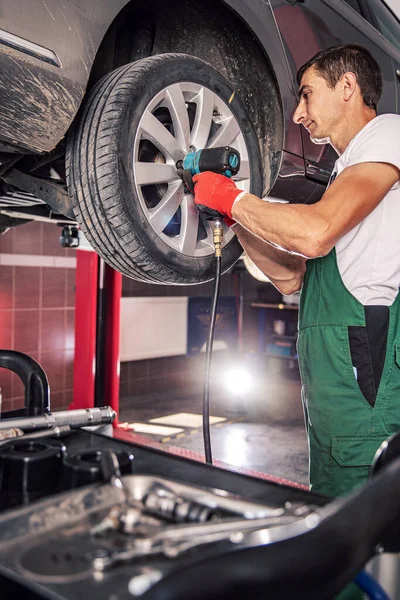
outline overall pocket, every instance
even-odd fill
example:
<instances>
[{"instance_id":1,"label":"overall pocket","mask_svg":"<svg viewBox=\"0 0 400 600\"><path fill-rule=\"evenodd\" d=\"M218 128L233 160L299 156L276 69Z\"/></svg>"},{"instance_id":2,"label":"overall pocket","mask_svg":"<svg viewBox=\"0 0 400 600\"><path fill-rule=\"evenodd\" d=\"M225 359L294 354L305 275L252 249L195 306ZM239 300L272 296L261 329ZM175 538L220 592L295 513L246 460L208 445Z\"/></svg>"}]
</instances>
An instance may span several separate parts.
<instances>
[{"instance_id":1,"label":"overall pocket","mask_svg":"<svg viewBox=\"0 0 400 600\"><path fill-rule=\"evenodd\" d=\"M392 361L392 368L389 375L388 383L386 387L387 391L383 399L383 418L387 431L392 434L400 431L400 343L396 343L393 348Z\"/></svg>"},{"instance_id":2,"label":"overall pocket","mask_svg":"<svg viewBox=\"0 0 400 600\"><path fill-rule=\"evenodd\" d=\"M332 437L331 442L331 465L328 484L327 494L337 496L346 495L367 482L370 468L376 452L380 446L389 436L387 435L379 435L377 436L340 436Z\"/></svg>"}]
</instances>

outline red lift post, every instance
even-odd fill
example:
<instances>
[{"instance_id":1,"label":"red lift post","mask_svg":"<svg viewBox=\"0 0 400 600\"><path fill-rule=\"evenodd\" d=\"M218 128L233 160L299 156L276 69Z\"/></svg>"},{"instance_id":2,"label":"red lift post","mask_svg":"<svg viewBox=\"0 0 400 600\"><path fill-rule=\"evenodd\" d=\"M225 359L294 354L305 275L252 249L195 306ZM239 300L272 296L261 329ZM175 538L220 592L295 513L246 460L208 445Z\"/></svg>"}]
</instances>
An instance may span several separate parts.
<instances>
[{"instance_id":1,"label":"red lift post","mask_svg":"<svg viewBox=\"0 0 400 600\"><path fill-rule=\"evenodd\" d=\"M120 363L119 359L120 333L120 303L122 288L122 275L107 265L101 264L101 260L95 252L83 250L77 250L75 317L75 344L73 401L69 409L90 408L106 404L111 406L119 414L119 381ZM96 342L101 339L101 346ZM113 426L117 426L117 418ZM102 268L100 279L100 264ZM99 309L104 313L99 315Z\"/></svg>"}]
</instances>

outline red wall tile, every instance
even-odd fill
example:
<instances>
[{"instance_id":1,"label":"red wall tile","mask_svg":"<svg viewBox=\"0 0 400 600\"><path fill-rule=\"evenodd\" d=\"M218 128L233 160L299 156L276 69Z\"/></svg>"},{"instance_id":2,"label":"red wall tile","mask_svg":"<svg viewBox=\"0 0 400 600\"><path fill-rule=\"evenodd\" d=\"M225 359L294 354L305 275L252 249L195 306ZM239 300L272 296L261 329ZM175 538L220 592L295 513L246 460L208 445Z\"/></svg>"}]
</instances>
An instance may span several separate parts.
<instances>
[{"instance_id":1,"label":"red wall tile","mask_svg":"<svg viewBox=\"0 0 400 600\"><path fill-rule=\"evenodd\" d=\"M12 344L13 322L13 311L9 310L0 310L0 348L5 349L12 349Z\"/></svg>"},{"instance_id":2,"label":"red wall tile","mask_svg":"<svg viewBox=\"0 0 400 600\"><path fill-rule=\"evenodd\" d=\"M25 389L22 381L17 375L13 373L12 376L12 396L14 399L17 398L25 398Z\"/></svg>"},{"instance_id":3,"label":"red wall tile","mask_svg":"<svg viewBox=\"0 0 400 600\"><path fill-rule=\"evenodd\" d=\"M65 390L73 390L74 366L74 350L71 350L64 352L65 360L65 370L66 368L65 377Z\"/></svg>"},{"instance_id":4,"label":"red wall tile","mask_svg":"<svg viewBox=\"0 0 400 600\"><path fill-rule=\"evenodd\" d=\"M65 394L64 400L66 410L73 402L73 392L72 388L71 390L66 389L64 394Z\"/></svg>"},{"instance_id":5,"label":"red wall tile","mask_svg":"<svg viewBox=\"0 0 400 600\"><path fill-rule=\"evenodd\" d=\"M6 398L2 401L1 412L4 413L5 413L14 409L14 400L12 399Z\"/></svg>"},{"instance_id":6,"label":"red wall tile","mask_svg":"<svg viewBox=\"0 0 400 600\"><path fill-rule=\"evenodd\" d=\"M66 408L65 394L64 390L60 392L55 392L51 394L50 401L51 410L54 411L54 410L58 410Z\"/></svg>"},{"instance_id":7,"label":"red wall tile","mask_svg":"<svg viewBox=\"0 0 400 600\"><path fill-rule=\"evenodd\" d=\"M0 368L0 388L3 400L12 398L12 375L10 370L2 368Z\"/></svg>"},{"instance_id":8,"label":"red wall tile","mask_svg":"<svg viewBox=\"0 0 400 600\"><path fill-rule=\"evenodd\" d=\"M0 309L11 308L13 307L13 266L0 266Z\"/></svg>"},{"instance_id":9,"label":"red wall tile","mask_svg":"<svg viewBox=\"0 0 400 600\"><path fill-rule=\"evenodd\" d=\"M58 268L47 268L47 267L42 270L43 274L42 301L42 308L52 308L65 307L66 303L66 296L67 274L68 269Z\"/></svg>"},{"instance_id":10,"label":"red wall tile","mask_svg":"<svg viewBox=\"0 0 400 600\"><path fill-rule=\"evenodd\" d=\"M41 349L42 353L51 351L56 352L64 350L66 346L66 311L63 309L59 309L53 310L47 309L42 311L41 336Z\"/></svg>"},{"instance_id":11,"label":"red wall tile","mask_svg":"<svg viewBox=\"0 0 400 600\"><path fill-rule=\"evenodd\" d=\"M25 407L25 401L24 396L19 396L21 397L14 397L13 400L13 406L12 410L14 410L21 409Z\"/></svg>"},{"instance_id":12,"label":"red wall tile","mask_svg":"<svg viewBox=\"0 0 400 600\"><path fill-rule=\"evenodd\" d=\"M11 229L6 232L0 235L0 253L13 253L14 251L14 229Z\"/></svg>"},{"instance_id":13,"label":"red wall tile","mask_svg":"<svg viewBox=\"0 0 400 600\"><path fill-rule=\"evenodd\" d=\"M69 350L73 350L75 346L75 309L68 309L64 312L66 312L66 334L65 349Z\"/></svg>"},{"instance_id":14,"label":"red wall tile","mask_svg":"<svg viewBox=\"0 0 400 600\"><path fill-rule=\"evenodd\" d=\"M14 242L13 253L17 254L38 255L42 255L43 242L42 244L43 236L42 222L30 222L19 227L14 230Z\"/></svg>"},{"instance_id":15,"label":"red wall tile","mask_svg":"<svg viewBox=\"0 0 400 600\"><path fill-rule=\"evenodd\" d=\"M76 270L71 268L67 270L67 289L66 306L71 308L75 308L75 300Z\"/></svg>"},{"instance_id":16,"label":"red wall tile","mask_svg":"<svg viewBox=\"0 0 400 600\"><path fill-rule=\"evenodd\" d=\"M38 310L16 310L15 313L14 345L13 349L22 352L30 354L39 352L39 332L40 314Z\"/></svg>"},{"instance_id":17,"label":"red wall tile","mask_svg":"<svg viewBox=\"0 0 400 600\"><path fill-rule=\"evenodd\" d=\"M65 352L60 351L56 352L42 352L40 358L40 363L47 375L49 382L51 394L65 390L66 360Z\"/></svg>"},{"instance_id":18,"label":"red wall tile","mask_svg":"<svg viewBox=\"0 0 400 600\"><path fill-rule=\"evenodd\" d=\"M41 269L37 267L15 267L15 308L39 308L41 284Z\"/></svg>"}]
</instances>

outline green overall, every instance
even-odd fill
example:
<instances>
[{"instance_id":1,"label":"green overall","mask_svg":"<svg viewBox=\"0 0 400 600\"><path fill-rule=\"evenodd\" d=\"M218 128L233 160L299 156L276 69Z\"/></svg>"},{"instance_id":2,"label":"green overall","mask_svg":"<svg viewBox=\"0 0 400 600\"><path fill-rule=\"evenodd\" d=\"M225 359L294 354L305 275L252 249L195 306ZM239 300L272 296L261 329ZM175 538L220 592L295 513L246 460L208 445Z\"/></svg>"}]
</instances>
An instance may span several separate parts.
<instances>
[{"instance_id":1,"label":"green overall","mask_svg":"<svg viewBox=\"0 0 400 600\"><path fill-rule=\"evenodd\" d=\"M303 399L310 454L310 482L312 490L330 496L346 495L359 486L366 482L373 457L381 443L400 428L400 294L396 298L390 310L386 357L374 408L366 401L359 387L353 370L349 345L348 326L365 326L364 306L345 288L338 269L335 248L327 256L308 261L301 296L299 323L298 350L303 390Z\"/></svg>"},{"instance_id":2,"label":"green overall","mask_svg":"<svg viewBox=\"0 0 400 600\"><path fill-rule=\"evenodd\" d=\"M348 326L365 326L364 306L345 288L338 269L335 248L327 256L308 261L301 296L299 323L298 351L301 374L304 411L309 444L310 462L310 483L313 491L331 496L346 495L359 486L366 482L373 457L381 443L400 428L400 293L390 308L386 358L374 407L370 405L364 397L356 380L351 360L348 331ZM358 600L363 598L363 594L354 584L350 584L342 591L336 600Z\"/></svg>"}]
</instances>

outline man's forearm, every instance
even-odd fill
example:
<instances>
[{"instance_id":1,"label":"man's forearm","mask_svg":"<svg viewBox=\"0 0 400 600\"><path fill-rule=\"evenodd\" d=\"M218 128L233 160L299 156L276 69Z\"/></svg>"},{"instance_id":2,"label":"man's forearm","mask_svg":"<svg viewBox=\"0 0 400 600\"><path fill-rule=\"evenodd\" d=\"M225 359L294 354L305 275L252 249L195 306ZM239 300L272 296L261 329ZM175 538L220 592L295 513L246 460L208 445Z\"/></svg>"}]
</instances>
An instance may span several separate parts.
<instances>
[{"instance_id":1,"label":"man's forearm","mask_svg":"<svg viewBox=\"0 0 400 600\"><path fill-rule=\"evenodd\" d=\"M301 286L305 270L306 259L300 256L291 254L264 241L255 236L239 224L233 228L241 244L246 252L252 260L280 291L284 294L289 294L299 290Z\"/></svg>"},{"instance_id":2,"label":"man's forearm","mask_svg":"<svg viewBox=\"0 0 400 600\"><path fill-rule=\"evenodd\" d=\"M299 205L264 201L251 194L247 194L232 206L232 217L246 229L262 240L289 252L299 254L306 258L313 258L319 255L319 242L326 227L325 219L321 218L315 205Z\"/></svg>"}]
</instances>

